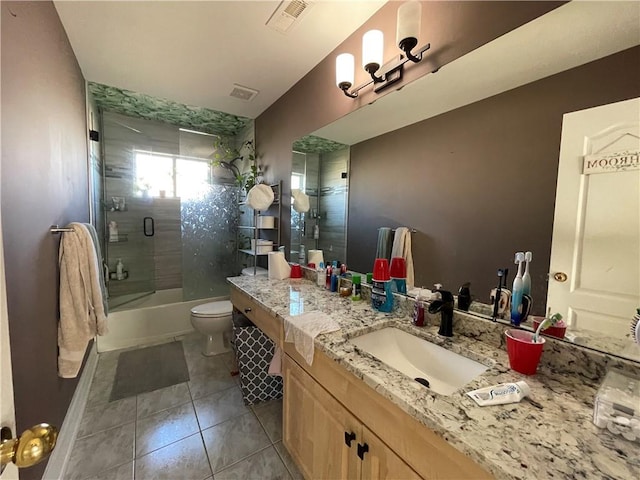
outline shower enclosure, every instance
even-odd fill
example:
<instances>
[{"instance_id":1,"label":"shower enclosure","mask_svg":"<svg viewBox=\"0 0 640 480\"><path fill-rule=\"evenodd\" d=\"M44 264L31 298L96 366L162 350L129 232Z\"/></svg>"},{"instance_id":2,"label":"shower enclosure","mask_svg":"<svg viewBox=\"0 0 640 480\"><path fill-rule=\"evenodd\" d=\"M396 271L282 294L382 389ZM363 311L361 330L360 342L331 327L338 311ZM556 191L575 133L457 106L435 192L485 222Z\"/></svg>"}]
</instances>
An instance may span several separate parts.
<instances>
[{"instance_id":1,"label":"shower enclosure","mask_svg":"<svg viewBox=\"0 0 640 480\"><path fill-rule=\"evenodd\" d=\"M237 273L235 248L238 220L238 203L239 189L227 172L212 166L215 136L183 129L160 122L130 117L110 112L102 112L102 165L105 274L108 278L109 309L119 309L157 291L173 291L167 298L181 297L183 301L229 295L225 279Z\"/></svg>"}]
</instances>

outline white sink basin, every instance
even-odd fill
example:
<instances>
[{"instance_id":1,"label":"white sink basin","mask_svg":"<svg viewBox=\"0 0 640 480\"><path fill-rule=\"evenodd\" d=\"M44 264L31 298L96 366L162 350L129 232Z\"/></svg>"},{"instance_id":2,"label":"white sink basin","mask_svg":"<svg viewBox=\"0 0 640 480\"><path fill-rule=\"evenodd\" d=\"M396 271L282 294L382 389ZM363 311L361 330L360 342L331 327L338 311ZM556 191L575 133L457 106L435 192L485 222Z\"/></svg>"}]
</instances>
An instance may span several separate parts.
<instances>
[{"instance_id":1,"label":"white sink basin","mask_svg":"<svg viewBox=\"0 0 640 480\"><path fill-rule=\"evenodd\" d=\"M351 343L393 368L414 379L419 378L426 379L429 384L429 388L438 394L449 395L456 391L487 370L487 366L396 328L386 328L351 339Z\"/></svg>"}]
</instances>

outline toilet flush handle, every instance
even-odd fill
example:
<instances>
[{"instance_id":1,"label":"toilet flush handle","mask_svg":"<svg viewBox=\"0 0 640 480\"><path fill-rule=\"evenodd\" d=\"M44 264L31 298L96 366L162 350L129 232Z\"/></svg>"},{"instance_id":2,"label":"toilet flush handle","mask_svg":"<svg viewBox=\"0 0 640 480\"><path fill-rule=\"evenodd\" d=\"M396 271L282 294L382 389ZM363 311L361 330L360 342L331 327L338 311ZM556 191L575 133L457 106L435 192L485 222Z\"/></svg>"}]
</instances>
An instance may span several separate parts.
<instances>
[{"instance_id":1,"label":"toilet flush handle","mask_svg":"<svg viewBox=\"0 0 640 480\"><path fill-rule=\"evenodd\" d=\"M244 312L247 313L251 312L253 310L249 307L248 307L244 309Z\"/></svg>"}]
</instances>

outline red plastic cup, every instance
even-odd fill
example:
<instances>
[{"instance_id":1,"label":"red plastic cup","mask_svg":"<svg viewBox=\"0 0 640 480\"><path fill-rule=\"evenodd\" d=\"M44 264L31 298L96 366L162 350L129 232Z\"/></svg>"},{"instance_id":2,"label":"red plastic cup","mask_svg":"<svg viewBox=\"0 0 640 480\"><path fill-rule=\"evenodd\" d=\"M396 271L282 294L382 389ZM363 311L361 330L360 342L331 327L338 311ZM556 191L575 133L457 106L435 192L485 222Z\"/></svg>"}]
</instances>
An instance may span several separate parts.
<instances>
[{"instance_id":1,"label":"red plastic cup","mask_svg":"<svg viewBox=\"0 0 640 480\"><path fill-rule=\"evenodd\" d=\"M394 257L391 259L390 272L390 277L395 278L406 278L406 266L405 259L401 257Z\"/></svg>"},{"instance_id":2,"label":"red plastic cup","mask_svg":"<svg viewBox=\"0 0 640 480\"><path fill-rule=\"evenodd\" d=\"M373 273L373 281L386 281L390 280L389 265L389 261L385 258L376 258L374 262Z\"/></svg>"},{"instance_id":3,"label":"red plastic cup","mask_svg":"<svg viewBox=\"0 0 640 480\"><path fill-rule=\"evenodd\" d=\"M562 339L564 338L567 329L566 325L562 326L555 325L546 328L540 332L546 335ZM533 325L534 331L538 331L537 330L539 326L545 318L543 317L533 316Z\"/></svg>"},{"instance_id":4,"label":"red plastic cup","mask_svg":"<svg viewBox=\"0 0 640 480\"><path fill-rule=\"evenodd\" d=\"M539 337L537 343L532 343L534 333L522 330L511 329L505 331L508 355L511 369L526 375L531 375L535 374L541 357L545 340L544 338Z\"/></svg>"},{"instance_id":5,"label":"red plastic cup","mask_svg":"<svg viewBox=\"0 0 640 480\"><path fill-rule=\"evenodd\" d=\"M291 264L291 269L290 278L295 279L303 278L302 277L302 270L300 265L293 263L295 264Z\"/></svg>"}]
</instances>

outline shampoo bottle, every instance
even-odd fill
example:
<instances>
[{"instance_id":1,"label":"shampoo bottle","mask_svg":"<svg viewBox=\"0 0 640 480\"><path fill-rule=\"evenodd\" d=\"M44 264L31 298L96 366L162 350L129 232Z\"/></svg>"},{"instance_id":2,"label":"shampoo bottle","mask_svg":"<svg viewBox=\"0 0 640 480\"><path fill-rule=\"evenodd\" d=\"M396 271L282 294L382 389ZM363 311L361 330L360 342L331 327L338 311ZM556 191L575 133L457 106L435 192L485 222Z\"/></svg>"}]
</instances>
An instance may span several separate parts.
<instances>
[{"instance_id":1,"label":"shampoo bottle","mask_svg":"<svg viewBox=\"0 0 640 480\"><path fill-rule=\"evenodd\" d=\"M116 279L119 280L123 280L124 278L124 266L121 259L118 259L116 265Z\"/></svg>"}]
</instances>

